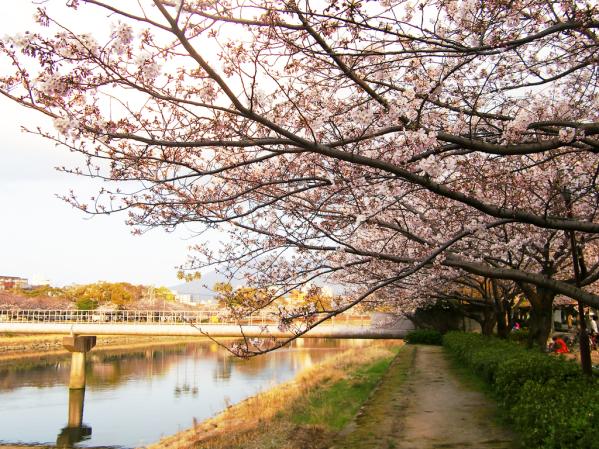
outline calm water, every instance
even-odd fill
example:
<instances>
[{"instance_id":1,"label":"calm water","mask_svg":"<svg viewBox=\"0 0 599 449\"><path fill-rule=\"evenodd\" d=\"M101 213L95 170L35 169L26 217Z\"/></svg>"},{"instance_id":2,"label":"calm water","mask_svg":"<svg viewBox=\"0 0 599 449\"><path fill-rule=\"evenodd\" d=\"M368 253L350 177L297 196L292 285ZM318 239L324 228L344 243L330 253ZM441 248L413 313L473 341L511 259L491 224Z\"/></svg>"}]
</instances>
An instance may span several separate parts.
<instances>
[{"instance_id":1,"label":"calm water","mask_svg":"<svg viewBox=\"0 0 599 449\"><path fill-rule=\"evenodd\" d=\"M63 446L109 446L136 447L154 442L160 438L191 426L194 418L200 421L216 414L227 406L293 377L298 371L335 353L341 348L359 342L307 339L300 340L291 347L248 360L240 360L232 357L222 348L212 342L152 346L124 351L93 351L88 354L87 379L84 401L83 424L78 428L68 428L69 391L67 386L70 366L68 357L52 358L0 367L0 444L46 444ZM80 403L83 398L71 395L71 405Z\"/></svg>"}]
</instances>

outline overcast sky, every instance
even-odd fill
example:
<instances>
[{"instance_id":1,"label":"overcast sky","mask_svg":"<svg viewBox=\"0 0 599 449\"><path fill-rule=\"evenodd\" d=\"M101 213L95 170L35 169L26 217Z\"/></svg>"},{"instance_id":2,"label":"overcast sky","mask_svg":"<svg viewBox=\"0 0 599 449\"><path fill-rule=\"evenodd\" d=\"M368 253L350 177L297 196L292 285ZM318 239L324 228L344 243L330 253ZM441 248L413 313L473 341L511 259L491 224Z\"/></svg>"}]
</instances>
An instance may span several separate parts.
<instances>
[{"instance_id":1,"label":"overcast sky","mask_svg":"<svg viewBox=\"0 0 599 449\"><path fill-rule=\"evenodd\" d=\"M60 200L55 196L68 193L70 189L91 194L93 185L89 180L59 173L53 167L72 163L76 158L65 149L56 147L42 138L21 132L21 124L34 128L40 121L39 114L21 108L0 97L0 131L1 135L0 146L0 274L50 280L55 285L93 282L98 280L115 281L160 285L177 285L176 267L185 261L188 246L193 243L185 229L170 234L158 229L140 236L132 236L130 228L125 225L126 215L120 214L91 218ZM11 34L31 29L31 15L34 10L27 1L9 3L0 16L0 34ZM64 4L64 0L47 2L51 4Z\"/></svg>"}]
</instances>

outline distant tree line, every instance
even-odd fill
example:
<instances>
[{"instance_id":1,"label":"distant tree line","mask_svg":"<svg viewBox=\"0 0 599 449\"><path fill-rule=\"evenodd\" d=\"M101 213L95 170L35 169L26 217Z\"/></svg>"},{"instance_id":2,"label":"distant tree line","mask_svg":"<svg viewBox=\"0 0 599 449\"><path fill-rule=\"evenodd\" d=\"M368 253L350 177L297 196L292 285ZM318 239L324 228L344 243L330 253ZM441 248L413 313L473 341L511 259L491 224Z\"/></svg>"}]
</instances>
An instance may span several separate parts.
<instances>
[{"instance_id":1,"label":"distant tree line","mask_svg":"<svg viewBox=\"0 0 599 449\"><path fill-rule=\"evenodd\" d=\"M175 301L175 294L166 287L150 287L143 285L135 285L125 282L112 283L103 281L93 283L67 286L63 287L40 286L30 289L15 289L16 294L30 298L63 298L74 304L78 310L92 310L102 306L120 309L130 308L141 301Z\"/></svg>"}]
</instances>

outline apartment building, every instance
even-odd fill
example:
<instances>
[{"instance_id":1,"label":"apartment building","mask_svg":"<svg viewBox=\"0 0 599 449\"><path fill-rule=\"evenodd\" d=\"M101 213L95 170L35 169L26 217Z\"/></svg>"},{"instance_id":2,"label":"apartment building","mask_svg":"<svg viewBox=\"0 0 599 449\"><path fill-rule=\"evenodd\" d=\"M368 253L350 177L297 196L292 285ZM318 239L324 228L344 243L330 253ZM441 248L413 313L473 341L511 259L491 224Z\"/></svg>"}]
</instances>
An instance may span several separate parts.
<instances>
[{"instance_id":1,"label":"apartment building","mask_svg":"<svg viewBox=\"0 0 599 449\"><path fill-rule=\"evenodd\" d=\"M0 290L10 290L14 288L24 288L28 286L28 279L19 277L11 276L6 276L0 275Z\"/></svg>"}]
</instances>

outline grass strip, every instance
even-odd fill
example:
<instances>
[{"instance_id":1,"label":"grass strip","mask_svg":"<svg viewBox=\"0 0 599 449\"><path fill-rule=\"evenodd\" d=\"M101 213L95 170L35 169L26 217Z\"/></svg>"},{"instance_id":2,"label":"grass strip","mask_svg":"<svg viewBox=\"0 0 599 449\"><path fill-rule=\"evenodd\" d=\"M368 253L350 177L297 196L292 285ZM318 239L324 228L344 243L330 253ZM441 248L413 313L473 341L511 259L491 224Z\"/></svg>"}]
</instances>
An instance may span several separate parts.
<instances>
[{"instance_id":1,"label":"grass strip","mask_svg":"<svg viewBox=\"0 0 599 449\"><path fill-rule=\"evenodd\" d=\"M400 349L401 344L397 342L376 342L372 346L348 350L300 373L294 380L257 395L231 407L219 415L177 435L162 440L147 449L186 449L190 448L215 449L317 449L329 447L335 435L351 421L383 376Z\"/></svg>"},{"instance_id":2,"label":"grass strip","mask_svg":"<svg viewBox=\"0 0 599 449\"><path fill-rule=\"evenodd\" d=\"M331 430L339 431L344 428L355 415L359 408L366 400L380 379L389 367L390 358L386 357L374 363L358 369L354 372L349 373L347 378L338 381L324 388L315 389L312 393L299 407L295 407L290 416L291 421L298 425L325 425Z\"/></svg>"},{"instance_id":3,"label":"grass strip","mask_svg":"<svg viewBox=\"0 0 599 449\"><path fill-rule=\"evenodd\" d=\"M410 372L417 348L413 346L406 346L401 349L401 353L384 373L377 388L360 410L354 422L333 439L332 449L367 449L389 447L394 447L392 439L388 439L388 433L394 426L401 415L405 406L404 402L406 398L402 387Z\"/></svg>"}]
</instances>

